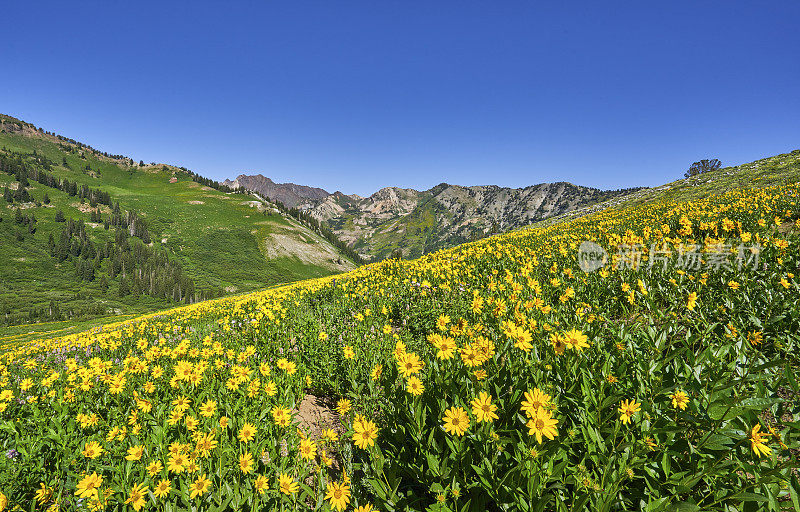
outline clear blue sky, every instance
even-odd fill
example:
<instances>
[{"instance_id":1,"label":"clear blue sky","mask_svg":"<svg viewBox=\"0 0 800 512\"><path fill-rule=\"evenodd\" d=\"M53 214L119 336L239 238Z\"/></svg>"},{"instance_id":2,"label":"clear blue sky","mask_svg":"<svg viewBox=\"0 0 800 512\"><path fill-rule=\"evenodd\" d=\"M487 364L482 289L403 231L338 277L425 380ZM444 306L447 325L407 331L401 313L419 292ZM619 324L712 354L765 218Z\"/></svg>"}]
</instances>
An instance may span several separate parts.
<instances>
[{"instance_id":1,"label":"clear blue sky","mask_svg":"<svg viewBox=\"0 0 800 512\"><path fill-rule=\"evenodd\" d=\"M2 9L0 110L103 150L145 160L177 164L219 180L242 173L262 173L274 179L367 195L388 184L423 189L441 182L514 186L561 180L603 188L656 185L678 178L694 160L714 156L731 165L800 148L800 2L681 2L387 1L292 1L276 2L7 2Z\"/></svg>"}]
</instances>

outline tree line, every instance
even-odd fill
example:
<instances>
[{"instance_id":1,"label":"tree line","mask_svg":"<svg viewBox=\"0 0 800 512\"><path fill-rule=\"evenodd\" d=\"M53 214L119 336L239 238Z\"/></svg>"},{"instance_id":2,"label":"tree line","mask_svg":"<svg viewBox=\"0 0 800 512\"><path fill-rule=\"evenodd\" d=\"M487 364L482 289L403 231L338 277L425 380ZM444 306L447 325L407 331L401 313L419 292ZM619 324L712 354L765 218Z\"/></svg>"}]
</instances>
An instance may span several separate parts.
<instances>
[{"instance_id":1,"label":"tree line","mask_svg":"<svg viewBox=\"0 0 800 512\"><path fill-rule=\"evenodd\" d=\"M193 181L205 186L206 186L225 193L245 193L245 189L235 189L230 187L210 178L206 178L184 167L180 167L180 169L190 176Z\"/></svg>"},{"instance_id":2,"label":"tree line","mask_svg":"<svg viewBox=\"0 0 800 512\"><path fill-rule=\"evenodd\" d=\"M91 188L86 185L78 185L77 182L66 179L60 179L49 172L52 168L52 162L41 155L37 155L35 151L30 155L6 151L0 154L0 171L13 176L19 184L17 192L22 188L30 186L29 180L35 181L43 185L60 190L73 197L88 200L92 208L98 204L111 205L111 198L109 193L95 188ZM20 199L19 202L29 202ZM43 167L38 169L37 165ZM29 157L27 162L25 157Z\"/></svg>"},{"instance_id":3,"label":"tree line","mask_svg":"<svg viewBox=\"0 0 800 512\"><path fill-rule=\"evenodd\" d=\"M94 283L104 293L108 293L111 282L118 281L117 295L121 298L129 296L138 297L144 295L176 302L190 303L224 295L224 289L198 289L194 280L186 274L178 260L166 248L150 243L153 237L144 218L134 211L123 210L118 202L114 202L107 192L65 179L60 179L38 166L51 168L53 163L40 155L0 152L0 170L15 177L18 185L14 191L5 186L3 197L9 204L34 202L26 188L32 180L80 198L82 203L88 199L91 206L90 221L102 225L105 231L114 230L113 237L101 242L90 234L83 219L68 219L60 209L55 212L54 221L63 225L57 236L50 233L47 244L49 255L60 263L68 261L73 264L76 278L81 282ZM36 307L12 313L9 305L4 304L0 324L8 325L45 320L62 320L89 315L105 314L105 306L98 303L88 305L80 309L59 307L54 302L48 307ZM35 234L38 221L33 213L24 213L18 206L15 210L14 220L17 225L26 226L30 234ZM17 230L17 241L24 241L23 232ZM107 214L100 211L100 204L109 206ZM49 198L46 192L43 201L49 203Z\"/></svg>"}]
</instances>

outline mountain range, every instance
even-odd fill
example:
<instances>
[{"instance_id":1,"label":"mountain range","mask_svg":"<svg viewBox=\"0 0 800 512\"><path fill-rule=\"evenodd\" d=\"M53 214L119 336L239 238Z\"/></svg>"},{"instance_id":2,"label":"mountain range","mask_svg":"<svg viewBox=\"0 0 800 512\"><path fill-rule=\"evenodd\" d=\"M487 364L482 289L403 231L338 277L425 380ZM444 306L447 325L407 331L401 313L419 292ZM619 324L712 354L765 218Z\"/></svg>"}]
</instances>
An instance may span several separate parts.
<instances>
[{"instance_id":1,"label":"mountain range","mask_svg":"<svg viewBox=\"0 0 800 512\"><path fill-rule=\"evenodd\" d=\"M535 184L522 188L510 188L491 185L463 186L443 183L424 191L394 187L386 187L365 198L340 192L329 193L323 189L290 183L279 184L264 175L243 175L233 180L227 180L222 183L232 188L243 188L307 213L319 221L327 224L337 237L358 252L366 259L381 259L400 252L402 256L412 258L437 250L484 237L490 234L517 228L590 205L635 192L637 188L610 191L576 185L565 182Z\"/></svg>"},{"instance_id":2,"label":"mountain range","mask_svg":"<svg viewBox=\"0 0 800 512\"><path fill-rule=\"evenodd\" d=\"M240 175L236 180L219 183L183 167L143 161L104 152L10 116L0 116L0 330L16 325L49 322L46 328L78 329L78 320L92 321L111 314L118 318L229 294L346 271L365 261L393 257L412 258L502 231L555 222L609 208L651 201L692 198L727 189L775 184L796 178L800 168L800 150L722 169L652 188L605 191L558 181L519 188L441 184L424 191L387 186L365 198L303 185L277 183L261 175Z\"/></svg>"}]
</instances>

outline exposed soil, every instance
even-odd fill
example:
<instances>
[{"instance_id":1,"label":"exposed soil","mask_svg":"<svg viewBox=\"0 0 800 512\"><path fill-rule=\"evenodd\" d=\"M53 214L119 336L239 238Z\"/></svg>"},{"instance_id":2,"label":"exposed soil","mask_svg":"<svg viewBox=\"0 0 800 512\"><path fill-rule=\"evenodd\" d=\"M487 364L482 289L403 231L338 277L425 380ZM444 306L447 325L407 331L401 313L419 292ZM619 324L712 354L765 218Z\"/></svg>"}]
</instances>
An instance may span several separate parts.
<instances>
[{"instance_id":1,"label":"exposed soil","mask_svg":"<svg viewBox=\"0 0 800 512\"><path fill-rule=\"evenodd\" d=\"M341 437L345 431L338 414L335 409L335 405L332 399L324 396L320 397L311 394L307 394L300 404L297 411L301 429L307 432L310 439L316 440L321 438L324 431L329 429L334 431ZM332 444L326 447L326 453L333 461L332 467L337 471L340 466L340 458L339 453L332 450Z\"/></svg>"},{"instance_id":2,"label":"exposed soil","mask_svg":"<svg viewBox=\"0 0 800 512\"><path fill-rule=\"evenodd\" d=\"M298 407L298 416L301 427L308 431L311 438L318 438L324 430L331 429L340 433L344 432L334 405L327 397L319 397L311 394L307 394Z\"/></svg>"},{"instance_id":3,"label":"exposed soil","mask_svg":"<svg viewBox=\"0 0 800 512\"><path fill-rule=\"evenodd\" d=\"M300 233L287 230L280 233L269 233L264 240L264 252L269 259L284 257L294 257L306 264L321 266L341 271L350 270L355 266L341 257L334 247L324 240L316 240L312 238L311 232L302 228ZM304 239L299 239L306 233L315 243L309 243Z\"/></svg>"}]
</instances>

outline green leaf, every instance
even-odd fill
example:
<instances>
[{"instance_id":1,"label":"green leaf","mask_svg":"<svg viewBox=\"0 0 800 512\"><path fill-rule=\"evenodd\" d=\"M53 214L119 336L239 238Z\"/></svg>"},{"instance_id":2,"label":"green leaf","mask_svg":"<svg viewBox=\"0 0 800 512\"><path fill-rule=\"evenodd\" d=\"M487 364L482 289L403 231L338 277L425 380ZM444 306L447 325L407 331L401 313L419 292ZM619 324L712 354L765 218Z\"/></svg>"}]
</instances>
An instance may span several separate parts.
<instances>
[{"instance_id":1,"label":"green leaf","mask_svg":"<svg viewBox=\"0 0 800 512\"><path fill-rule=\"evenodd\" d=\"M383 483L378 480L374 478L369 478L367 482L372 490L382 501L387 501L387 493Z\"/></svg>"},{"instance_id":2,"label":"green leaf","mask_svg":"<svg viewBox=\"0 0 800 512\"><path fill-rule=\"evenodd\" d=\"M551 474L550 478L556 480L560 478L562 474L568 463L568 460L565 460L555 466Z\"/></svg>"},{"instance_id":3,"label":"green leaf","mask_svg":"<svg viewBox=\"0 0 800 512\"><path fill-rule=\"evenodd\" d=\"M703 448L710 450L717 451L721 451L729 449L732 442L731 438L725 435L721 434L712 434L704 444Z\"/></svg>"},{"instance_id":4,"label":"green leaf","mask_svg":"<svg viewBox=\"0 0 800 512\"><path fill-rule=\"evenodd\" d=\"M792 365L787 362L785 368L785 373L789 384L795 393L800 392L800 387L798 387L798 383L796 378L792 369Z\"/></svg>"},{"instance_id":5,"label":"green leaf","mask_svg":"<svg viewBox=\"0 0 800 512\"><path fill-rule=\"evenodd\" d=\"M765 398L751 397L738 402L737 406L741 408L755 410L762 410L782 401L782 399L778 398Z\"/></svg>"},{"instance_id":6,"label":"green leaf","mask_svg":"<svg viewBox=\"0 0 800 512\"><path fill-rule=\"evenodd\" d=\"M692 502L680 502L668 506L666 510L670 512L693 512L701 510L699 506Z\"/></svg>"},{"instance_id":7,"label":"green leaf","mask_svg":"<svg viewBox=\"0 0 800 512\"><path fill-rule=\"evenodd\" d=\"M439 462L435 454L427 453L425 455L431 472L437 477L441 475L439 467Z\"/></svg>"},{"instance_id":8,"label":"green leaf","mask_svg":"<svg viewBox=\"0 0 800 512\"><path fill-rule=\"evenodd\" d=\"M767 502L768 498L762 494L746 492L741 492L732 497L732 499L740 500L743 502Z\"/></svg>"},{"instance_id":9,"label":"green leaf","mask_svg":"<svg viewBox=\"0 0 800 512\"><path fill-rule=\"evenodd\" d=\"M719 400L710 404L707 410L709 417L716 421L734 418L740 415L743 410L732 405L734 398L728 398L723 400Z\"/></svg>"},{"instance_id":10,"label":"green leaf","mask_svg":"<svg viewBox=\"0 0 800 512\"><path fill-rule=\"evenodd\" d=\"M655 500L648 503L644 509L644 512L656 512L663 509L665 505L669 502L670 497L664 497Z\"/></svg>"},{"instance_id":11,"label":"green leaf","mask_svg":"<svg viewBox=\"0 0 800 512\"><path fill-rule=\"evenodd\" d=\"M483 485L484 489L490 489L493 487L487 475L487 473L484 469L480 467L475 465L471 465L471 466L477 475L479 479Z\"/></svg>"},{"instance_id":12,"label":"green leaf","mask_svg":"<svg viewBox=\"0 0 800 512\"><path fill-rule=\"evenodd\" d=\"M790 496L795 512L800 512L800 497L798 496L800 493L800 483L797 478L796 474L793 471L789 487Z\"/></svg>"}]
</instances>

